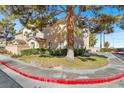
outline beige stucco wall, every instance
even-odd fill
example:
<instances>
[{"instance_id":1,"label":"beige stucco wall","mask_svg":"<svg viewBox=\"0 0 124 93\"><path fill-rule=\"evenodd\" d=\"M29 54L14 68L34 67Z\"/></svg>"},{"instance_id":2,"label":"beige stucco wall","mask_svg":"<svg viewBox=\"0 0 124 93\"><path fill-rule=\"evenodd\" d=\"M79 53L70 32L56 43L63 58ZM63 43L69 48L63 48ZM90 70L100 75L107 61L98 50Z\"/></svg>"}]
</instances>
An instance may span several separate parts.
<instances>
[{"instance_id":1,"label":"beige stucco wall","mask_svg":"<svg viewBox=\"0 0 124 93\"><path fill-rule=\"evenodd\" d=\"M95 53L100 51L100 48L94 47L90 47L90 52L91 52Z\"/></svg>"},{"instance_id":2,"label":"beige stucco wall","mask_svg":"<svg viewBox=\"0 0 124 93\"><path fill-rule=\"evenodd\" d=\"M28 34L34 32L32 30L25 28L21 31L23 32L15 35L15 39L18 39L26 41L27 40L26 33Z\"/></svg>"},{"instance_id":3,"label":"beige stucco wall","mask_svg":"<svg viewBox=\"0 0 124 93\"><path fill-rule=\"evenodd\" d=\"M35 48L40 48L39 43L38 42L34 40L30 40L28 43L29 47L32 48L33 48L31 43L33 42L35 45L34 49Z\"/></svg>"},{"instance_id":4,"label":"beige stucco wall","mask_svg":"<svg viewBox=\"0 0 124 93\"><path fill-rule=\"evenodd\" d=\"M48 27L44 28L45 29L41 32L39 32L35 35L38 37L46 39L45 41L40 41L40 42L33 40L31 40L27 42L29 46L29 48L33 48L31 46L31 42L34 42L35 44L35 48L48 48L48 43L50 42L52 43L52 47L50 48L55 49L62 47L60 46L60 42L63 43L64 48L66 48L67 44L67 40L65 39L67 39L66 35L67 37L67 32L66 28L64 24L60 24L58 28L56 29L52 27ZM76 36L74 37L75 49L76 47L77 46L81 46L79 47L83 48L89 49L89 35L86 37L85 38L83 34L82 36ZM25 28L23 30L23 34L19 34L15 36L15 39L19 39L24 40L26 41L26 37L24 35L25 32L31 33L32 31Z\"/></svg>"},{"instance_id":5,"label":"beige stucco wall","mask_svg":"<svg viewBox=\"0 0 124 93\"><path fill-rule=\"evenodd\" d=\"M22 32L24 36L25 32L28 33L32 33L32 30L25 28L24 28Z\"/></svg>"},{"instance_id":6,"label":"beige stucco wall","mask_svg":"<svg viewBox=\"0 0 124 93\"><path fill-rule=\"evenodd\" d=\"M46 40L46 48L48 48L48 43L51 42L52 43L52 47L50 48L54 49L59 48L60 42L67 42L65 41L66 39L66 31L65 27L60 28L62 29L56 30L48 30L44 31L45 35L44 36Z\"/></svg>"},{"instance_id":7,"label":"beige stucco wall","mask_svg":"<svg viewBox=\"0 0 124 93\"><path fill-rule=\"evenodd\" d=\"M6 46L5 49L13 54L18 54L17 46L15 45L16 46L10 45L8 46Z\"/></svg>"},{"instance_id":8,"label":"beige stucco wall","mask_svg":"<svg viewBox=\"0 0 124 93\"><path fill-rule=\"evenodd\" d=\"M64 47L68 46L67 45L67 36L66 38L67 34L67 31L65 25L59 25L59 30L51 30L49 29L44 31L45 36L44 34L44 36L46 40L46 44L43 46L47 46L45 47L48 48L48 42L51 42L52 44L52 49L55 49L60 48L60 42L63 42ZM79 48L84 48L89 49L89 38L89 34L86 35L88 35L86 38L84 35L78 36L75 35L74 38L75 41L74 42L76 47L77 45L81 47Z\"/></svg>"},{"instance_id":9,"label":"beige stucco wall","mask_svg":"<svg viewBox=\"0 0 124 93\"><path fill-rule=\"evenodd\" d=\"M39 38L44 38L44 33L43 33L40 31L39 30L36 34L36 37Z\"/></svg>"},{"instance_id":10,"label":"beige stucco wall","mask_svg":"<svg viewBox=\"0 0 124 93\"><path fill-rule=\"evenodd\" d=\"M5 47L6 45L6 41L1 39L0 43L0 47Z\"/></svg>"},{"instance_id":11,"label":"beige stucco wall","mask_svg":"<svg viewBox=\"0 0 124 93\"><path fill-rule=\"evenodd\" d=\"M25 45L9 45L5 47L5 49L13 54L19 55L20 53L21 55L21 50L28 49L29 49L29 47Z\"/></svg>"},{"instance_id":12,"label":"beige stucco wall","mask_svg":"<svg viewBox=\"0 0 124 93\"><path fill-rule=\"evenodd\" d=\"M83 47L87 49L89 49L89 32L87 32L87 34L86 38L84 34L83 38L84 46ZM81 38L82 38L82 37L81 36Z\"/></svg>"},{"instance_id":13,"label":"beige stucco wall","mask_svg":"<svg viewBox=\"0 0 124 93\"><path fill-rule=\"evenodd\" d=\"M78 45L78 48L84 48L89 49L89 33L87 33L89 32L82 34L78 36L76 34L75 36L74 40L75 38L74 44L75 42L75 47L76 49Z\"/></svg>"},{"instance_id":14,"label":"beige stucco wall","mask_svg":"<svg viewBox=\"0 0 124 93\"><path fill-rule=\"evenodd\" d=\"M20 34L15 35L15 39L17 39L24 40L25 42L26 38L22 33Z\"/></svg>"}]
</instances>

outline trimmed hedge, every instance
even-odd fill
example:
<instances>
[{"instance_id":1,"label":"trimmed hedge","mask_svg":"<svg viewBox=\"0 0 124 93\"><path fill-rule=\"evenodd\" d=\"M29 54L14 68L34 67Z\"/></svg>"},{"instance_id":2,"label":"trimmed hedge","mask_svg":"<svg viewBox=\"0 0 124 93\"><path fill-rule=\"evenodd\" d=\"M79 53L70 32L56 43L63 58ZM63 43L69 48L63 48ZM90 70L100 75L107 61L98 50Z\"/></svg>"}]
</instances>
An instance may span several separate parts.
<instances>
[{"instance_id":1,"label":"trimmed hedge","mask_svg":"<svg viewBox=\"0 0 124 93\"><path fill-rule=\"evenodd\" d=\"M10 54L6 49L2 48L0 48L0 54Z\"/></svg>"},{"instance_id":2,"label":"trimmed hedge","mask_svg":"<svg viewBox=\"0 0 124 93\"><path fill-rule=\"evenodd\" d=\"M25 49L27 50L22 50L21 53L23 55L28 55L26 56L30 55L34 55L39 54L38 51L38 49Z\"/></svg>"},{"instance_id":3,"label":"trimmed hedge","mask_svg":"<svg viewBox=\"0 0 124 93\"><path fill-rule=\"evenodd\" d=\"M66 56L67 52L67 49L59 49L55 50L50 50L49 53L50 55L55 56Z\"/></svg>"},{"instance_id":4,"label":"trimmed hedge","mask_svg":"<svg viewBox=\"0 0 124 93\"><path fill-rule=\"evenodd\" d=\"M84 48L80 48L82 49L74 49L74 56L82 56L86 51L86 49Z\"/></svg>"},{"instance_id":5,"label":"trimmed hedge","mask_svg":"<svg viewBox=\"0 0 124 93\"><path fill-rule=\"evenodd\" d=\"M115 48L102 48L101 47L100 52L110 52L115 51L115 52L119 50Z\"/></svg>"},{"instance_id":6,"label":"trimmed hedge","mask_svg":"<svg viewBox=\"0 0 124 93\"><path fill-rule=\"evenodd\" d=\"M41 49L38 48L36 49L29 49L23 50L21 51L21 55L28 55L26 56L30 55L43 54L47 54L49 52L48 49L39 48Z\"/></svg>"},{"instance_id":7,"label":"trimmed hedge","mask_svg":"<svg viewBox=\"0 0 124 93\"><path fill-rule=\"evenodd\" d=\"M55 49L57 50L51 49L47 49L39 48L41 49L37 48L39 49L29 49L23 50L21 51L21 55L27 55L27 56L32 55L36 55L36 54L41 55L48 54L46 55L59 56L66 56L67 52L67 49ZM83 48L81 49L74 49L74 52L75 56L79 56L83 55L86 51L87 50Z\"/></svg>"}]
</instances>

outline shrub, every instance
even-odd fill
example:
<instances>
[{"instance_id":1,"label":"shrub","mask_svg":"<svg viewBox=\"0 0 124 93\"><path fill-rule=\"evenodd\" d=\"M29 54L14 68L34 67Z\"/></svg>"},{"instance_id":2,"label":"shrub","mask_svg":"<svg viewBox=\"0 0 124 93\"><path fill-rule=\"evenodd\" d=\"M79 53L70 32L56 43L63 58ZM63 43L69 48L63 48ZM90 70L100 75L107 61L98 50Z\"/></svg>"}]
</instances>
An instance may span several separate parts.
<instances>
[{"instance_id":1,"label":"shrub","mask_svg":"<svg viewBox=\"0 0 124 93\"><path fill-rule=\"evenodd\" d=\"M21 55L12 54L11 57L14 58L21 57Z\"/></svg>"},{"instance_id":2,"label":"shrub","mask_svg":"<svg viewBox=\"0 0 124 93\"><path fill-rule=\"evenodd\" d=\"M67 52L67 49L58 49L56 50L49 50L49 54L55 56L66 56Z\"/></svg>"},{"instance_id":3,"label":"shrub","mask_svg":"<svg viewBox=\"0 0 124 93\"><path fill-rule=\"evenodd\" d=\"M66 56L67 52L67 49L47 49L40 48L36 49L30 49L22 50L21 53L23 55L28 55L26 56L30 55L34 55L38 54L42 56L42 55L46 55L59 56ZM74 52L75 56L79 56L83 55L86 51L87 50L83 48L81 49L74 49Z\"/></svg>"},{"instance_id":4,"label":"shrub","mask_svg":"<svg viewBox=\"0 0 124 93\"><path fill-rule=\"evenodd\" d=\"M118 48L118 52L124 52L124 50L120 48Z\"/></svg>"},{"instance_id":5,"label":"shrub","mask_svg":"<svg viewBox=\"0 0 124 93\"><path fill-rule=\"evenodd\" d=\"M26 56L30 55L34 55L39 54L39 53L38 49L25 49L27 50L22 50L21 53L23 55L28 55Z\"/></svg>"},{"instance_id":6,"label":"shrub","mask_svg":"<svg viewBox=\"0 0 124 93\"><path fill-rule=\"evenodd\" d=\"M42 48L38 48L38 50L37 48L38 54L45 54L47 50L47 49Z\"/></svg>"},{"instance_id":7,"label":"shrub","mask_svg":"<svg viewBox=\"0 0 124 93\"><path fill-rule=\"evenodd\" d=\"M56 50L50 50L50 55L57 56L66 56L67 52L67 49L58 49ZM86 51L87 50L83 48L81 49L74 49L74 55L77 56L82 56Z\"/></svg>"},{"instance_id":8,"label":"shrub","mask_svg":"<svg viewBox=\"0 0 124 93\"><path fill-rule=\"evenodd\" d=\"M80 48L82 49L74 49L74 55L77 56L82 56L86 51L86 49L84 48Z\"/></svg>"},{"instance_id":9,"label":"shrub","mask_svg":"<svg viewBox=\"0 0 124 93\"><path fill-rule=\"evenodd\" d=\"M0 48L0 53L3 54L8 54L8 51L6 49L2 48Z\"/></svg>"},{"instance_id":10,"label":"shrub","mask_svg":"<svg viewBox=\"0 0 124 93\"><path fill-rule=\"evenodd\" d=\"M23 50L21 51L21 55L28 55L26 56L31 55L35 55L39 54L40 55L45 54L49 54L49 50L48 49L38 48L36 49L29 49Z\"/></svg>"},{"instance_id":11,"label":"shrub","mask_svg":"<svg viewBox=\"0 0 124 93\"><path fill-rule=\"evenodd\" d=\"M114 48L102 48L101 47L100 52L107 52L118 51L118 49Z\"/></svg>"}]
</instances>

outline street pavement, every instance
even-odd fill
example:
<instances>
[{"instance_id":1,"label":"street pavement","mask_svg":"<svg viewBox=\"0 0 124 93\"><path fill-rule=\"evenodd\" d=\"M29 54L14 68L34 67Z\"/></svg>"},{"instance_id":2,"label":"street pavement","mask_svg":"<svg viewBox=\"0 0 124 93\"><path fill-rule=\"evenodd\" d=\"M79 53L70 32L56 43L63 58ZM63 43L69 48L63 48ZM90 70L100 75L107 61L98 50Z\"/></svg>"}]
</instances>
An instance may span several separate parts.
<instances>
[{"instance_id":1,"label":"street pavement","mask_svg":"<svg viewBox=\"0 0 124 93\"><path fill-rule=\"evenodd\" d=\"M16 80L14 80L1 70L0 71L0 88L19 88L23 87L16 82L14 81Z\"/></svg>"},{"instance_id":2,"label":"street pavement","mask_svg":"<svg viewBox=\"0 0 124 93\"><path fill-rule=\"evenodd\" d=\"M57 70L47 69L41 68L24 63L18 60L13 59L2 55L0 55L0 60L4 61L8 64L15 67L19 70L23 72L27 73L31 75L35 75L36 76L49 78L64 79L93 79L100 78L111 77L121 73L124 72L124 65L123 61L113 55L108 53L109 54L105 54L109 59L109 63L108 65L101 68L89 70L65 70L67 69L61 70ZM53 83L43 82L35 80L30 79L23 76L15 72L4 66L0 65L0 69L4 72L16 82L22 86L22 87L29 88L58 88L62 87L63 88L84 88L82 87L89 88L122 88L124 87L124 78L114 81L106 83L100 84L90 84L86 85L82 84L74 85L68 85ZM7 86L2 86L5 87ZM1 82L0 84L1 86Z\"/></svg>"}]
</instances>

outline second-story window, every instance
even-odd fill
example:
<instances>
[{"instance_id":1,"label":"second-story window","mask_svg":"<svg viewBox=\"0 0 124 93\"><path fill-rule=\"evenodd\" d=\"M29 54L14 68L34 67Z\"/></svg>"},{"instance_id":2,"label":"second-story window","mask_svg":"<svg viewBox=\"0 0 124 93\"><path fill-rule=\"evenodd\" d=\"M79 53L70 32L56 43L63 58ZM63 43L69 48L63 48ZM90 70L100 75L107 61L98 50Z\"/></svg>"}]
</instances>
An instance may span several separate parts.
<instances>
[{"instance_id":1,"label":"second-story window","mask_svg":"<svg viewBox=\"0 0 124 93\"><path fill-rule=\"evenodd\" d=\"M24 36L27 36L27 30L24 34Z\"/></svg>"},{"instance_id":2,"label":"second-story window","mask_svg":"<svg viewBox=\"0 0 124 93\"><path fill-rule=\"evenodd\" d=\"M60 49L64 49L64 42L62 40L60 43Z\"/></svg>"},{"instance_id":3,"label":"second-story window","mask_svg":"<svg viewBox=\"0 0 124 93\"><path fill-rule=\"evenodd\" d=\"M48 42L48 49L51 49L52 47L52 43L50 42Z\"/></svg>"},{"instance_id":4,"label":"second-story window","mask_svg":"<svg viewBox=\"0 0 124 93\"><path fill-rule=\"evenodd\" d=\"M36 36L36 32L33 32L33 37L35 37Z\"/></svg>"}]
</instances>

